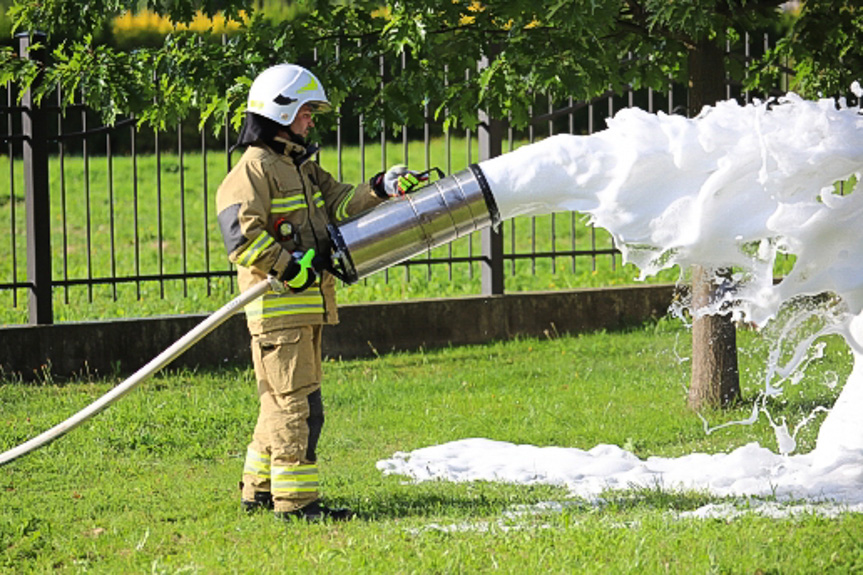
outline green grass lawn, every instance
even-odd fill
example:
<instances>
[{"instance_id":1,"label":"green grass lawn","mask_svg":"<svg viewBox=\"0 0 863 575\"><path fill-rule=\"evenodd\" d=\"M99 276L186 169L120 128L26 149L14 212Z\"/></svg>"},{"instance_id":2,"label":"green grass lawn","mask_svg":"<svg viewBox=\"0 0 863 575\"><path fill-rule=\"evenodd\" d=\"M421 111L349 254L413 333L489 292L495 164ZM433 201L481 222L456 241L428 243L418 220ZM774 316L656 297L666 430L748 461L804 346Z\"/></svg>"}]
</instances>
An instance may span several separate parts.
<instances>
[{"instance_id":1,"label":"green grass lawn","mask_svg":"<svg viewBox=\"0 0 863 575\"><path fill-rule=\"evenodd\" d=\"M365 361L326 361L324 391L328 419L319 450L324 492L331 503L354 507L361 519L345 524L282 524L268 514L245 516L239 509L237 485L257 408L252 370L244 365L209 371L176 371L153 378L105 412L45 448L3 467L0 482L0 567L5 573L265 573L291 570L320 573L545 573L847 573L863 569L862 516L850 514L831 519L809 514L777 519L749 515L734 519L682 519L677 514L717 500L703 493L666 494L652 489L608 494L604 506L571 500L561 487L433 482L412 485L400 477L381 475L374 463L395 453L470 437L588 449L603 442L623 446L641 456L677 456L695 451L724 452L753 441L775 448L772 430L762 417L754 426L733 426L706 436L701 419L685 407L690 336L676 321L664 320L631 331L515 341L433 351L387 355ZM49 377L35 385L5 380L0 385L0 450L11 448L89 404L118 381L53 381ZM830 405L839 391L823 385L835 371L843 380L850 368L849 352L832 338L824 358L814 362L803 381L769 404L773 418L786 416L791 428L817 404ZM747 400L754 399L764 375L765 345L753 332L740 331L742 387ZM549 501L570 503L561 512L512 515L514 508ZM702 413L713 424L749 417L750 401L728 412ZM821 416L798 436L801 452L811 450Z\"/></svg>"}]
</instances>

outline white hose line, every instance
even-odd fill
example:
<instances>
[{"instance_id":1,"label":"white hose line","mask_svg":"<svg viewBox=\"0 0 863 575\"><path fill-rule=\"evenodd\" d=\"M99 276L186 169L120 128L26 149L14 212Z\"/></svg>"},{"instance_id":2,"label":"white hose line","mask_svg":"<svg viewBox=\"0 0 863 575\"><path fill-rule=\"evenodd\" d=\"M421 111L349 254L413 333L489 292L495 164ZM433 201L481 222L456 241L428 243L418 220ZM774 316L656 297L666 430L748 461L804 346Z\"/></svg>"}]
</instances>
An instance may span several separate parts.
<instances>
[{"instance_id":1,"label":"white hose line","mask_svg":"<svg viewBox=\"0 0 863 575\"><path fill-rule=\"evenodd\" d=\"M276 280L271 278L270 281L262 281L240 295L212 314L181 338L128 378L88 406L61 423L20 445L0 454L0 467L60 437L95 415L126 394L142 381L152 375L175 359L228 319L236 312L271 289L279 287Z\"/></svg>"}]
</instances>

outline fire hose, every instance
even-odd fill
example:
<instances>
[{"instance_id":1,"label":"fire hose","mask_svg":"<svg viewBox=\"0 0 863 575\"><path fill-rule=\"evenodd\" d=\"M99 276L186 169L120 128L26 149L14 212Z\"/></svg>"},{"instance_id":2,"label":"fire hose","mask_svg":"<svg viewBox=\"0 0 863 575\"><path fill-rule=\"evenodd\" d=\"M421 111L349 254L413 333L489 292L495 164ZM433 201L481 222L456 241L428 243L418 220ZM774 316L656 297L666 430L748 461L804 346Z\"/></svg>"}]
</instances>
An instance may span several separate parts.
<instances>
[{"instance_id":1,"label":"fire hose","mask_svg":"<svg viewBox=\"0 0 863 575\"><path fill-rule=\"evenodd\" d=\"M236 312L272 288L277 280L260 282L238 296L216 311L128 378L95 401L66 420L18 446L0 454L0 467L55 440L73 429L88 419L94 416L125 395L140 383L168 364L226 321Z\"/></svg>"},{"instance_id":2,"label":"fire hose","mask_svg":"<svg viewBox=\"0 0 863 575\"><path fill-rule=\"evenodd\" d=\"M363 213L328 228L332 249L331 258L325 269L347 284L352 284L368 276L444 244L499 223L501 219L494 196L480 166L474 163L466 169L432 183L403 196L389 200ZM100 412L197 343L238 311L271 289L278 291L283 288L276 279L271 278L255 285L212 314L131 376L91 404L63 422L22 444L0 454L0 467L53 441Z\"/></svg>"}]
</instances>

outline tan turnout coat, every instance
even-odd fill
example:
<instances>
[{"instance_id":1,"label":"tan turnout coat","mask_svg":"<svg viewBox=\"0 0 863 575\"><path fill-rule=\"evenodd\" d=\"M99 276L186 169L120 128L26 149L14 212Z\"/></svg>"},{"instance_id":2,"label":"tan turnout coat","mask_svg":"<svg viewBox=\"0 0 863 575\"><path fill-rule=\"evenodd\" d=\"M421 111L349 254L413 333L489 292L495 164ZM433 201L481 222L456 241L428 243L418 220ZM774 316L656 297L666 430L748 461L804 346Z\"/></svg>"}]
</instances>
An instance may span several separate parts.
<instances>
[{"instance_id":1,"label":"tan turnout coat","mask_svg":"<svg viewBox=\"0 0 863 575\"><path fill-rule=\"evenodd\" d=\"M250 145L219 187L216 199L219 222L230 261L237 265L239 286L242 291L265 279L268 273L278 275L286 269L293 251L304 251L311 248L328 257L330 248L327 224L341 221L381 202L367 182L356 187L338 182L309 157L303 146L287 141L284 153L280 154L266 146L258 144ZM333 324L338 322L334 276L324 272L322 279L302 293L269 293L245 308L251 334L256 335L284 328L306 325ZM290 230L289 236L276 230L277 221L283 230Z\"/></svg>"}]
</instances>

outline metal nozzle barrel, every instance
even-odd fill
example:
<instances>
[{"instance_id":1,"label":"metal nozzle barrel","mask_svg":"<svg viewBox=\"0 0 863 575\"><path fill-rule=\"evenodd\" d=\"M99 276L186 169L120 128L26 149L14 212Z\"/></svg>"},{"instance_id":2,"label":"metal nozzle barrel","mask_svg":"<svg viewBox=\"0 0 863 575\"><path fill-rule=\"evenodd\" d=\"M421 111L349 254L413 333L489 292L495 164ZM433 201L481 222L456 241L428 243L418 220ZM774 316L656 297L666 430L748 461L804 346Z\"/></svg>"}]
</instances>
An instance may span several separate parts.
<instances>
[{"instance_id":1,"label":"metal nozzle barrel","mask_svg":"<svg viewBox=\"0 0 863 575\"><path fill-rule=\"evenodd\" d=\"M339 224L330 226L330 234L334 249L334 263L347 283L352 283L436 247L498 223L500 218L495 201L485 177L479 166L473 163L466 169L432 183L408 195L390 200Z\"/></svg>"}]
</instances>

